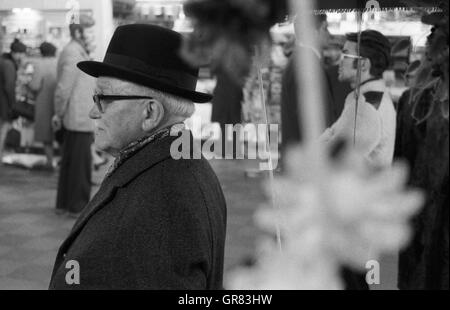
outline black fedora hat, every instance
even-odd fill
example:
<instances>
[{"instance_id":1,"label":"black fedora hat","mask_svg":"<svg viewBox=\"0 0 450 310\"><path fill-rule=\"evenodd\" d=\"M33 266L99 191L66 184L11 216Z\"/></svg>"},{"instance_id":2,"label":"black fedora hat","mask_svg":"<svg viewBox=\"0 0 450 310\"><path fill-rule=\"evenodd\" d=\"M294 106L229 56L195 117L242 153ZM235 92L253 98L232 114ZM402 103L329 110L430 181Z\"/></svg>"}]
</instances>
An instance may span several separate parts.
<instances>
[{"instance_id":1,"label":"black fedora hat","mask_svg":"<svg viewBox=\"0 0 450 310\"><path fill-rule=\"evenodd\" d=\"M179 33L155 25L133 24L118 27L111 40L103 62L85 61L78 63L78 68L92 77L109 76L132 82L200 103L208 102L212 99L211 95L195 91L198 78L198 68L193 68L178 56L182 41L182 37Z\"/></svg>"}]
</instances>

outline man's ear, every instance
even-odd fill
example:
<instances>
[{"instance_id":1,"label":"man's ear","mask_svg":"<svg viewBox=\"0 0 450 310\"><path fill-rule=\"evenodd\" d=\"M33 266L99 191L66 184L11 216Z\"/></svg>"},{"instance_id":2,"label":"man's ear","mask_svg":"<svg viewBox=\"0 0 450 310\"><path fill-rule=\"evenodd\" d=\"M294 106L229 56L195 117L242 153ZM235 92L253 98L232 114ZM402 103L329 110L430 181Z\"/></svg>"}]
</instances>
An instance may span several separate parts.
<instances>
[{"instance_id":1,"label":"man's ear","mask_svg":"<svg viewBox=\"0 0 450 310\"><path fill-rule=\"evenodd\" d=\"M142 125L142 129L147 132L149 132L160 126L164 118L164 109L163 104L159 101L155 99L152 99L145 103L144 118L143 124Z\"/></svg>"},{"instance_id":2,"label":"man's ear","mask_svg":"<svg viewBox=\"0 0 450 310\"><path fill-rule=\"evenodd\" d=\"M363 58L361 62L362 70L364 72L369 72L370 74L371 67L371 63L370 59L366 58Z\"/></svg>"}]
</instances>

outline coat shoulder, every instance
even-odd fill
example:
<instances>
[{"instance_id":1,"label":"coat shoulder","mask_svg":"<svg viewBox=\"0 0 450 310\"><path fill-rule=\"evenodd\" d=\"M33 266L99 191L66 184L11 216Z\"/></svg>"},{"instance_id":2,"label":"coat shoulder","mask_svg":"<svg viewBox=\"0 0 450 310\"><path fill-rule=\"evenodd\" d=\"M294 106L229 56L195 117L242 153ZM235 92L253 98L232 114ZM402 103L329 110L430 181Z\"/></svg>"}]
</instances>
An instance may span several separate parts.
<instances>
[{"instance_id":1,"label":"coat shoulder","mask_svg":"<svg viewBox=\"0 0 450 310\"><path fill-rule=\"evenodd\" d=\"M210 164L205 159L193 160L177 160L170 158L161 163L159 169L162 169L162 184L166 195L170 196L174 193L185 193L191 197L191 199L198 199L198 203L202 202L205 204L209 204L214 203L218 205L224 204L222 190L218 179Z\"/></svg>"},{"instance_id":2,"label":"coat shoulder","mask_svg":"<svg viewBox=\"0 0 450 310\"><path fill-rule=\"evenodd\" d=\"M205 159L195 160L186 160L182 159L178 160L167 158L151 168L144 171L132 181L136 187L142 189L143 192L152 191L152 196L160 199L164 199L167 203L176 205L185 208L193 208L198 210L198 206L202 205L213 208L225 208L225 201L219 181L215 173L209 163Z\"/></svg>"}]
</instances>

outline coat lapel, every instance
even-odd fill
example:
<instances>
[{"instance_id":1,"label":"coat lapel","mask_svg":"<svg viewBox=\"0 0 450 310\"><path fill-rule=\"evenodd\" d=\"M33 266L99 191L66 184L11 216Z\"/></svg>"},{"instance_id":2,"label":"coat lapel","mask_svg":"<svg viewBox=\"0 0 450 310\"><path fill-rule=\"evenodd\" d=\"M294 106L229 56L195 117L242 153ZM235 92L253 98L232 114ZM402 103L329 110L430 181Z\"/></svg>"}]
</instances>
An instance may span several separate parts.
<instances>
[{"instance_id":1,"label":"coat lapel","mask_svg":"<svg viewBox=\"0 0 450 310\"><path fill-rule=\"evenodd\" d=\"M145 147L125 162L109 177L105 179L96 195L87 205L77 221L69 235L60 248L59 255L66 252L92 216L100 210L113 199L118 189L125 186L143 172L147 170L170 157L170 147L172 143L177 137L168 136L160 141L156 141L155 143L151 143Z\"/></svg>"}]
</instances>

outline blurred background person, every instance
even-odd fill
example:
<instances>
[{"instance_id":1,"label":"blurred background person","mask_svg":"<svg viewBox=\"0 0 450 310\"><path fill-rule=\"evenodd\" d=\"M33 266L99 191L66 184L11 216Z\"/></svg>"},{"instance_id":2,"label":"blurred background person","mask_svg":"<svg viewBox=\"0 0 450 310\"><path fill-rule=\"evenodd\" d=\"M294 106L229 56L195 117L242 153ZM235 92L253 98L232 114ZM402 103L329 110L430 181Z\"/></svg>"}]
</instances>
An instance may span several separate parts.
<instances>
[{"instance_id":1,"label":"blurred background person","mask_svg":"<svg viewBox=\"0 0 450 310\"><path fill-rule=\"evenodd\" d=\"M405 73L404 78L405 82L405 86L409 88L413 86L415 82L417 74L419 71L420 65L422 63L418 60L411 63L409 67Z\"/></svg>"},{"instance_id":2,"label":"blurred background person","mask_svg":"<svg viewBox=\"0 0 450 310\"><path fill-rule=\"evenodd\" d=\"M426 200L423 210L412 219L413 238L409 246L400 253L398 281L398 287L402 290L449 290L449 118L448 113L449 35L448 2L447 3L447 15L440 12L429 14L422 19L423 23L433 26L431 34L428 36L425 54L421 61L420 67L412 63L406 77L409 81L411 89L405 92L399 101L398 112L398 122L396 148L396 156L406 161L411 168L410 177L410 185L423 190L426 194ZM429 80L437 78L441 84L443 93Z\"/></svg>"},{"instance_id":3,"label":"blurred background person","mask_svg":"<svg viewBox=\"0 0 450 310\"><path fill-rule=\"evenodd\" d=\"M358 33L349 33L343 49L342 59L339 69L339 81L348 81L354 90L347 97L342 115L321 137L327 144L340 139L347 139L352 142L359 153L367 160L368 164L377 168L386 168L391 166L393 159L395 141L396 121L396 111L389 91L383 78L383 73L389 68L391 56L391 45L388 39L378 31L372 30L365 30L361 34L360 56L358 56ZM356 103L356 92L359 88L360 95ZM362 74L359 78L358 71Z\"/></svg>"},{"instance_id":4,"label":"blurred background person","mask_svg":"<svg viewBox=\"0 0 450 310\"><path fill-rule=\"evenodd\" d=\"M314 15L315 24L315 28L306 30L299 27L298 20L303 17L300 13L294 21L295 31L297 39L295 48L287 65L283 76L282 85L281 103L282 145L282 160L288 147L301 142L302 138L302 134L300 130L299 117L299 106L303 105L298 100L298 93L302 91L298 89L295 74L295 65L296 53L314 53L316 71L320 73L322 82L327 126L330 126L338 116L333 116L333 97L329 83L322 62L323 52L324 48L328 46L330 39L330 34L328 30L327 15ZM302 31L313 31L316 38L318 38L316 46L310 42L299 42L298 39Z\"/></svg>"},{"instance_id":5,"label":"blurred background person","mask_svg":"<svg viewBox=\"0 0 450 310\"><path fill-rule=\"evenodd\" d=\"M11 127L12 117L13 119L13 113L12 109L16 102L16 90L17 72L25 57L26 57L27 47L20 40L15 39L11 45L10 52L5 54L0 57L0 166L2 162L5 141L8 131Z\"/></svg>"},{"instance_id":6,"label":"blurred background person","mask_svg":"<svg viewBox=\"0 0 450 310\"><path fill-rule=\"evenodd\" d=\"M234 133L233 137L228 137L226 130L226 125L230 124L231 125L240 124L242 121L242 110L243 90L241 86L231 77L227 71L221 68L217 68L213 71L217 78L217 85L214 89L212 103L212 111L211 122L219 124L221 129L222 157L225 157L226 144L227 139L232 139L233 142L237 137Z\"/></svg>"},{"instance_id":7,"label":"blurred background person","mask_svg":"<svg viewBox=\"0 0 450 310\"><path fill-rule=\"evenodd\" d=\"M53 124L55 131L64 126L64 133L61 165L58 186L56 209L57 214L66 213L73 217L77 217L90 199L92 167L92 157L91 146L93 142L93 123L88 114L92 104L92 96L96 82L90 77L78 70L76 63L90 59L89 53L92 46L92 28L94 21L88 16L80 15L80 24L70 24L70 34L72 39L63 50L58 61L57 70L57 84L55 92L55 115L53 119Z\"/></svg>"},{"instance_id":8,"label":"blurred background person","mask_svg":"<svg viewBox=\"0 0 450 310\"><path fill-rule=\"evenodd\" d=\"M94 143L92 143L91 148L92 162L93 168L96 172L97 171L103 166L107 164L109 160L105 154L101 151L96 148ZM89 28L84 30L85 44L86 51L87 51L89 55L92 55L95 51L97 47L97 45L95 42L93 34L90 30L93 28ZM93 181L90 183L93 185L100 185Z\"/></svg>"},{"instance_id":9,"label":"blurred background person","mask_svg":"<svg viewBox=\"0 0 450 310\"><path fill-rule=\"evenodd\" d=\"M325 69L329 84L331 88L331 93L333 97L333 105L331 106L333 118L335 122L341 114L344 108L345 101L347 96L352 90L349 81L339 81L339 68L344 42L342 42L336 37L332 37L328 46L324 50L324 61Z\"/></svg>"},{"instance_id":10,"label":"blurred background person","mask_svg":"<svg viewBox=\"0 0 450 310\"><path fill-rule=\"evenodd\" d=\"M340 63L341 58L342 50L344 43L338 37L332 36L330 39L329 44L324 48L323 55L323 60L324 64L327 69L331 67L338 67Z\"/></svg>"},{"instance_id":11,"label":"blurred background person","mask_svg":"<svg viewBox=\"0 0 450 310\"><path fill-rule=\"evenodd\" d=\"M57 60L55 56L56 54L56 48L52 43L45 42L40 45L40 50L42 58L34 63L34 73L32 78L28 85L28 88L35 93L36 98L35 102L34 137L35 141L43 143L46 157L46 164L43 168L46 170L53 171L53 160L54 154L53 147L54 135L52 127L52 118L54 114L54 97L56 85L56 72Z\"/></svg>"},{"instance_id":12,"label":"blurred background person","mask_svg":"<svg viewBox=\"0 0 450 310\"><path fill-rule=\"evenodd\" d=\"M421 62L418 60L410 64L409 68L406 71L404 75L404 79L405 85L407 88L403 93L397 103L396 108L397 111L403 111L407 106L411 104L411 88L414 87L415 82L417 74L419 71ZM399 128L397 128L397 133L399 132ZM397 139L399 138L398 136Z\"/></svg>"},{"instance_id":13,"label":"blurred background person","mask_svg":"<svg viewBox=\"0 0 450 310\"><path fill-rule=\"evenodd\" d=\"M342 139L349 141L372 166L379 168L386 168L392 165L395 140L396 116L395 108L383 78L383 73L388 69L390 62L391 46L387 38L378 31L366 30L361 33L361 43L360 50L361 56L357 56L357 33L348 34L342 52L339 68L339 81L349 83L354 90L346 98L343 112L339 118L321 137L322 141L330 145L337 143ZM348 268L343 268L342 273L348 289L357 290L368 290L369 286L366 281L365 274ZM355 92L360 88L360 97L357 104ZM358 73L359 69L361 73L360 80L358 80ZM355 116L357 120L355 125Z\"/></svg>"}]
</instances>

